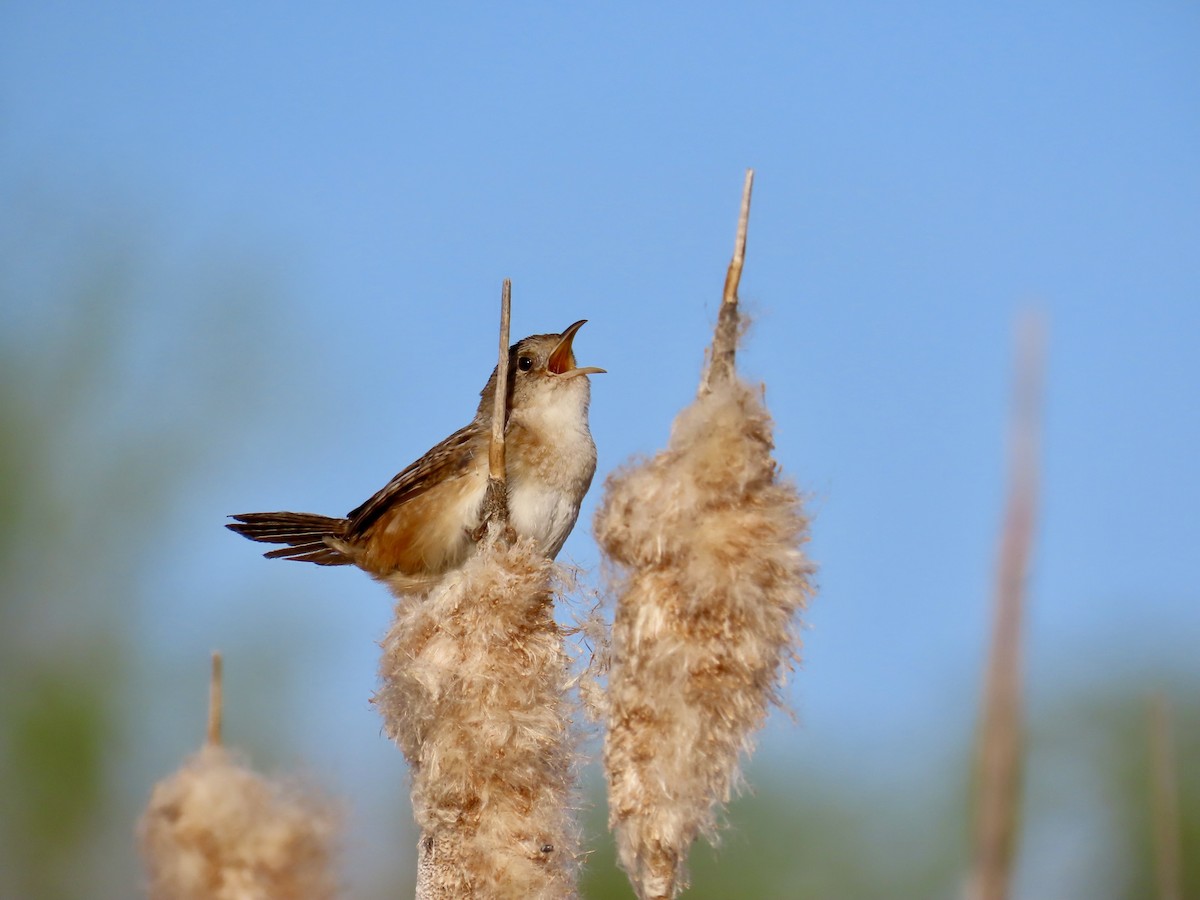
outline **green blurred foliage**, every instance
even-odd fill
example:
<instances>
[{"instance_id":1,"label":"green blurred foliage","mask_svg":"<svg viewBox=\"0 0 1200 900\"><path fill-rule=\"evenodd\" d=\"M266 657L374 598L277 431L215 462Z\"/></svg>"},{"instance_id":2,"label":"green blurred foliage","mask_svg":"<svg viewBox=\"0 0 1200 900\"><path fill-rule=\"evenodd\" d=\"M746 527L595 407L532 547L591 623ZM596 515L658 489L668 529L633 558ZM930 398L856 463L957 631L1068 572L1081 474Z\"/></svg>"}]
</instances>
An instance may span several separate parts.
<instances>
[{"instance_id":1,"label":"green blurred foliage","mask_svg":"<svg viewBox=\"0 0 1200 900\"><path fill-rule=\"evenodd\" d=\"M1149 898L1160 896L1155 876L1155 840L1150 708L1152 694L1162 691L1170 707L1172 753L1179 815L1179 854L1183 897L1200 897L1200 743L1200 692L1193 673L1163 673L1140 684L1116 683L1096 686L1057 699L1036 715L1029 733L1031 773L1025 788L1026 819L1021 852L1033 856L1039 836L1054 828L1083 828L1092 840L1085 854L1088 882L1076 886L1074 897ZM1025 879L1030 897L1039 882L1032 877Z\"/></svg>"},{"instance_id":2,"label":"green blurred foliage","mask_svg":"<svg viewBox=\"0 0 1200 900\"><path fill-rule=\"evenodd\" d=\"M936 759L958 744L961 765L902 773L886 792L843 777L834 779L819 771L793 771L752 767L748 779L751 790L731 803L718 849L698 841L690 857L692 888L684 895L695 900L740 897L780 900L919 900L962 897L970 859L970 735L965 727L957 740L950 734L933 737ZM1017 862L1016 896L1082 898L1089 900L1144 900L1158 896L1154 872L1147 689L1114 683L1092 685L1039 708L1029 730L1022 845ZM1183 897L1200 897L1200 723L1200 693L1193 677L1180 677L1167 692L1173 700L1173 744L1179 788ZM585 873L583 895L592 900L635 896L615 862L615 849L605 827L603 789L595 787L588 793L592 811L586 824L590 855Z\"/></svg>"},{"instance_id":3,"label":"green blurred foliage","mask_svg":"<svg viewBox=\"0 0 1200 900\"><path fill-rule=\"evenodd\" d=\"M1 256L0 305L7 319L0 344L0 650L0 895L35 898L74 897L88 882L81 863L95 834L103 828L115 736L121 728L120 710L128 651L116 609L129 608L127 579L106 565L122 525L151 494L140 494L126 505L113 496L122 454L101 457L73 470L67 463L76 443L89 444L88 418L113 367L103 348L124 299L109 270L74 271L75 258L63 259L57 295L30 295L23 279L21 247L6 243ZM113 522L95 532L81 525L110 503ZM14 314L33 305L47 320Z\"/></svg>"},{"instance_id":4,"label":"green blurred foliage","mask_svg":"<svg viewBox=\"0 0 1200 900\"><path fill-rule=\"evenodd\" d=\"M791 777L757 767L749 774L753 789L731 803L718 848L701 841L693 848L689 864L692 887L684 895L699 900L710 898L885 898L949 896L945 887L954 884L962 851L962 813L949 802L956 794L936 784L927 794L902 789L880 797L841 779L822 779L819 773L797 773ZM615 848L603 825L603 793L591 792L597 808L586 825L594 853L589 859L582 893L591 900L634 897L623 872L616 865Z\"/></svg>"},{"instance_id":5,"label":"green blurred foliage","mask_svg":"<svg viewBox=\"0 0 1200 900\"><path fill-rule=\"evenodd\" d=\"M251 288L178 295L164 305L162 292L185 275L162 262L163 247L115 215L94 215L51 198L0 183L0 536L0 896L36 900L130 895L133 891L133 823L142 798L129 795L123 768L131 744L130 707L140 650L130 635L142 597L146 553L180 494L181 478L212 444L195 422L218 408L231 423L228 380L205 355L204 331L219 327L221 306L240 301ZM243 272L216 265L228 284L245 284ZM167 316L177 319L177 327L152 336L152 325Z\"/></svg>"},{"instance_id":6,"label":"green blurred foliage","mask_svg":"<svg viewBox=\"0 0 1200 900\"><path fill-rule=\"evenodd\" d=\"M106 755L114 734L112 708L118 685L111 679L95 677L107 660L99 658L96 666L72 670L43 665L22 682L18 697L10 697L2 715L9 737L4 762L5 773L15 773L6 792L5 833L10 857L7 867L20 897L73 896L54 874L69 871L77 865L81 846L87 841L89 830L102 824L106 786Z\"/></svg>"}]
</instances>

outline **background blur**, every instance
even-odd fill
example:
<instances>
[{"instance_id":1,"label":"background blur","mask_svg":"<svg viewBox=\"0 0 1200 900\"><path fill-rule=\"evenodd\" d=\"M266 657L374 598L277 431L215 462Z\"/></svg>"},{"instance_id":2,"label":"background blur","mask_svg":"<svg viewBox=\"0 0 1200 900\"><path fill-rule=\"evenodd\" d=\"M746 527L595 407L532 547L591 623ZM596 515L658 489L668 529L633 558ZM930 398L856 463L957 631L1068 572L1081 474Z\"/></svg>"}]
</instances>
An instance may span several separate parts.
<instances>
[{"instance_id":1,"label":"background blur","mask_svg":"<svg viewBox=\"0 0 1200 900\"><path fill-rule=\"evenodd\" d=\"M664 443L673 414L693 396L729 258L744 167L758 170L742 299L756 319L740 365L766 386L782 465L809 494L821 591L807 618L805 663L764 734L720 851L694 851L695 897L955 897L966 871L969 769L1004 485L1013 319L1027 305L1046 311L1050 333L1041 504L1026 634L1031 733L1017 893L1022 898L1132 898L1152 895L1145 697L1161 689L1173 704L1191 893L1200 897L1200 592L1197 575L1200 433L1200 8L1154 0L1138 3L920 4L611 5L604 13L562 4L3 4L0 8L0 897L130 897L141 882L131 831L150 789L202 741L209 649L226 653L226 737L264 771L306 771L347 805L346 895L364 900L408 893L414 854L403 764L368 703L390 600L361 573L271 562L221 526L227 513L282 508L342 514L469 417L492 362L500 280L514 279L514 335L555 330L586 316L578 359L610 369L593 380L593 425L603 473ZM603 795L595 791L587 897L630 896L602 836ZM590 525L599 479L565 555L598 576Z\"/></svg>"}]
</instances>

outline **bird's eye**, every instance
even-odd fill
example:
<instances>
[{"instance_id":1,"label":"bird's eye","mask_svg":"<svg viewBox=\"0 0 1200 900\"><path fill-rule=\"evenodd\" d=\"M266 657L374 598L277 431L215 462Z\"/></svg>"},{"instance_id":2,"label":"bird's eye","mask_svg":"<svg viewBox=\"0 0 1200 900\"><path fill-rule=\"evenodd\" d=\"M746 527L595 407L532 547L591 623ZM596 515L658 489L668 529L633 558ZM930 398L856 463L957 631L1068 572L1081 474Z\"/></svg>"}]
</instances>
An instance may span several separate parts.
<instances>
[{"instance_id":1,"label":"bird's eye","mask_svg":"<svg viewBox=\"0 0 1200 900\"><path fill-rule=\"evenodd\" d=\"M533 359L528 356L522 356L518 358L518 368L522 371L529 371L533 366Z\"/></svg>"}]
</instances>

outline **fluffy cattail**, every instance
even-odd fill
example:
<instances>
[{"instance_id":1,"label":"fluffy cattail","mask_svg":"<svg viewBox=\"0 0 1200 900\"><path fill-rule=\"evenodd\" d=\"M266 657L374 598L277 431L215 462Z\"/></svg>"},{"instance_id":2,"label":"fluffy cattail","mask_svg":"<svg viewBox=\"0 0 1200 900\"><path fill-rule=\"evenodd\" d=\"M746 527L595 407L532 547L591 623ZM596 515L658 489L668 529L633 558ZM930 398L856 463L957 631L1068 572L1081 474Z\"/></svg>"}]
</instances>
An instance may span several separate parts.
<instances>
[{"instance_id":1,"label":"fluffy cattail","mask_svg":"<svg viewBox=\"0 0 1200 900\"><path fill-rule=\"evenodd\" d=\"M411 765L413 813L422 831L419 880L429 898L560 898L574 894L578 838L572 817L573 749L566 692L570 673L562 632L553 617L554 567L531 541L511 545L491 541L426 597L399 599L395 619L383 642L382 685L375 698L388 734L400 747Z\"/></svg>"},{"instance_id":2,"label":"fluffy cattail","mask_svg":"<svg viewBox=\"0 0 1200 900\"><path fill-rule=\"evenodd\" d=\"M737 332L736 291L744 245L750 181L748 176L738 243L710 361L699 399L678 416L666 451L609 477L594 528L602 550L621 570L612 638L608 722L604 751L610 813L621 862L641 898L674 898L686 885L685 865L690 846L699 833L714 839L719 806L729 800L737 779L739 755L750 751L754 732L762 725L797 649L795 617L810 595L812 566L801 551L808 527L796 489L781 476L772 457L772 427L759 390L738 379L732 363Z\"/></svg>"},{"instance_id":3,"label":"fluffy cattail","mask_svg":"<svg viewBox=\"0 0 1200 900\"><path fill-rule=\"evenodd\" d=\"M574 753L567 691L570 683L569 661L553 609L558 570L533 541L514 541L506 526L503 427L493 430L488 497L484 505L489 534L475 554L425 595L397 597L394 622L384 640L380 670L382 686L374 698L388 735L401 747L411 767L413 812L422 834L418 851L418 900L475 898L561 898L575 895L578 838L572 814ZM507 384L509 286L506 281L502 307L498 384ZM496 423L505 421L504 392L497 391Z\"/></svg>"},{"instance_id":4,"label":"fluffy cattail","mask_svg":"<svg viewBox=\"0 0 1200 900\"><path fill-rule=\"evenodd\" d=\"M339 816L329 803L303 784L273 781L254 773L219 744L219 715L210 721L209 742L172 775L157 784L139 824L139 836L148 877L148 892L152 900L272 900L276 898L323 900L337 896L338 884L333 871L334 846ZM219 683L219 657L214 657L214 684Z\"/></svg>"}]
</instances>

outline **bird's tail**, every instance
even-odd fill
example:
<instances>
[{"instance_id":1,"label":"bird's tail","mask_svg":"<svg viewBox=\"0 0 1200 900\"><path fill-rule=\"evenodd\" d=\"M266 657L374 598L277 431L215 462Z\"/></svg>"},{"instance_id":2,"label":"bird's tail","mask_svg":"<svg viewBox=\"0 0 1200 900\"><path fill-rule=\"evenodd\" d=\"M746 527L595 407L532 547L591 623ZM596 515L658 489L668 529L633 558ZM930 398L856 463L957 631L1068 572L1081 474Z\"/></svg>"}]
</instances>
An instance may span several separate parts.
<instances>
[{"instance_id":1,"label":"bird's tail","mask_svg":"<svg viewBox=\"0 0 1200 900\"><path fill-rule=\"evenodd\" d=\"M331 566L352 564L353 560L333 545L345 536L348 520L308 513L276 512L242 514L231 516L235 521L225 527L251 540L272 544L286 545L263 554L268 558L282 558Z\"/></svg>"}]
</instances>

